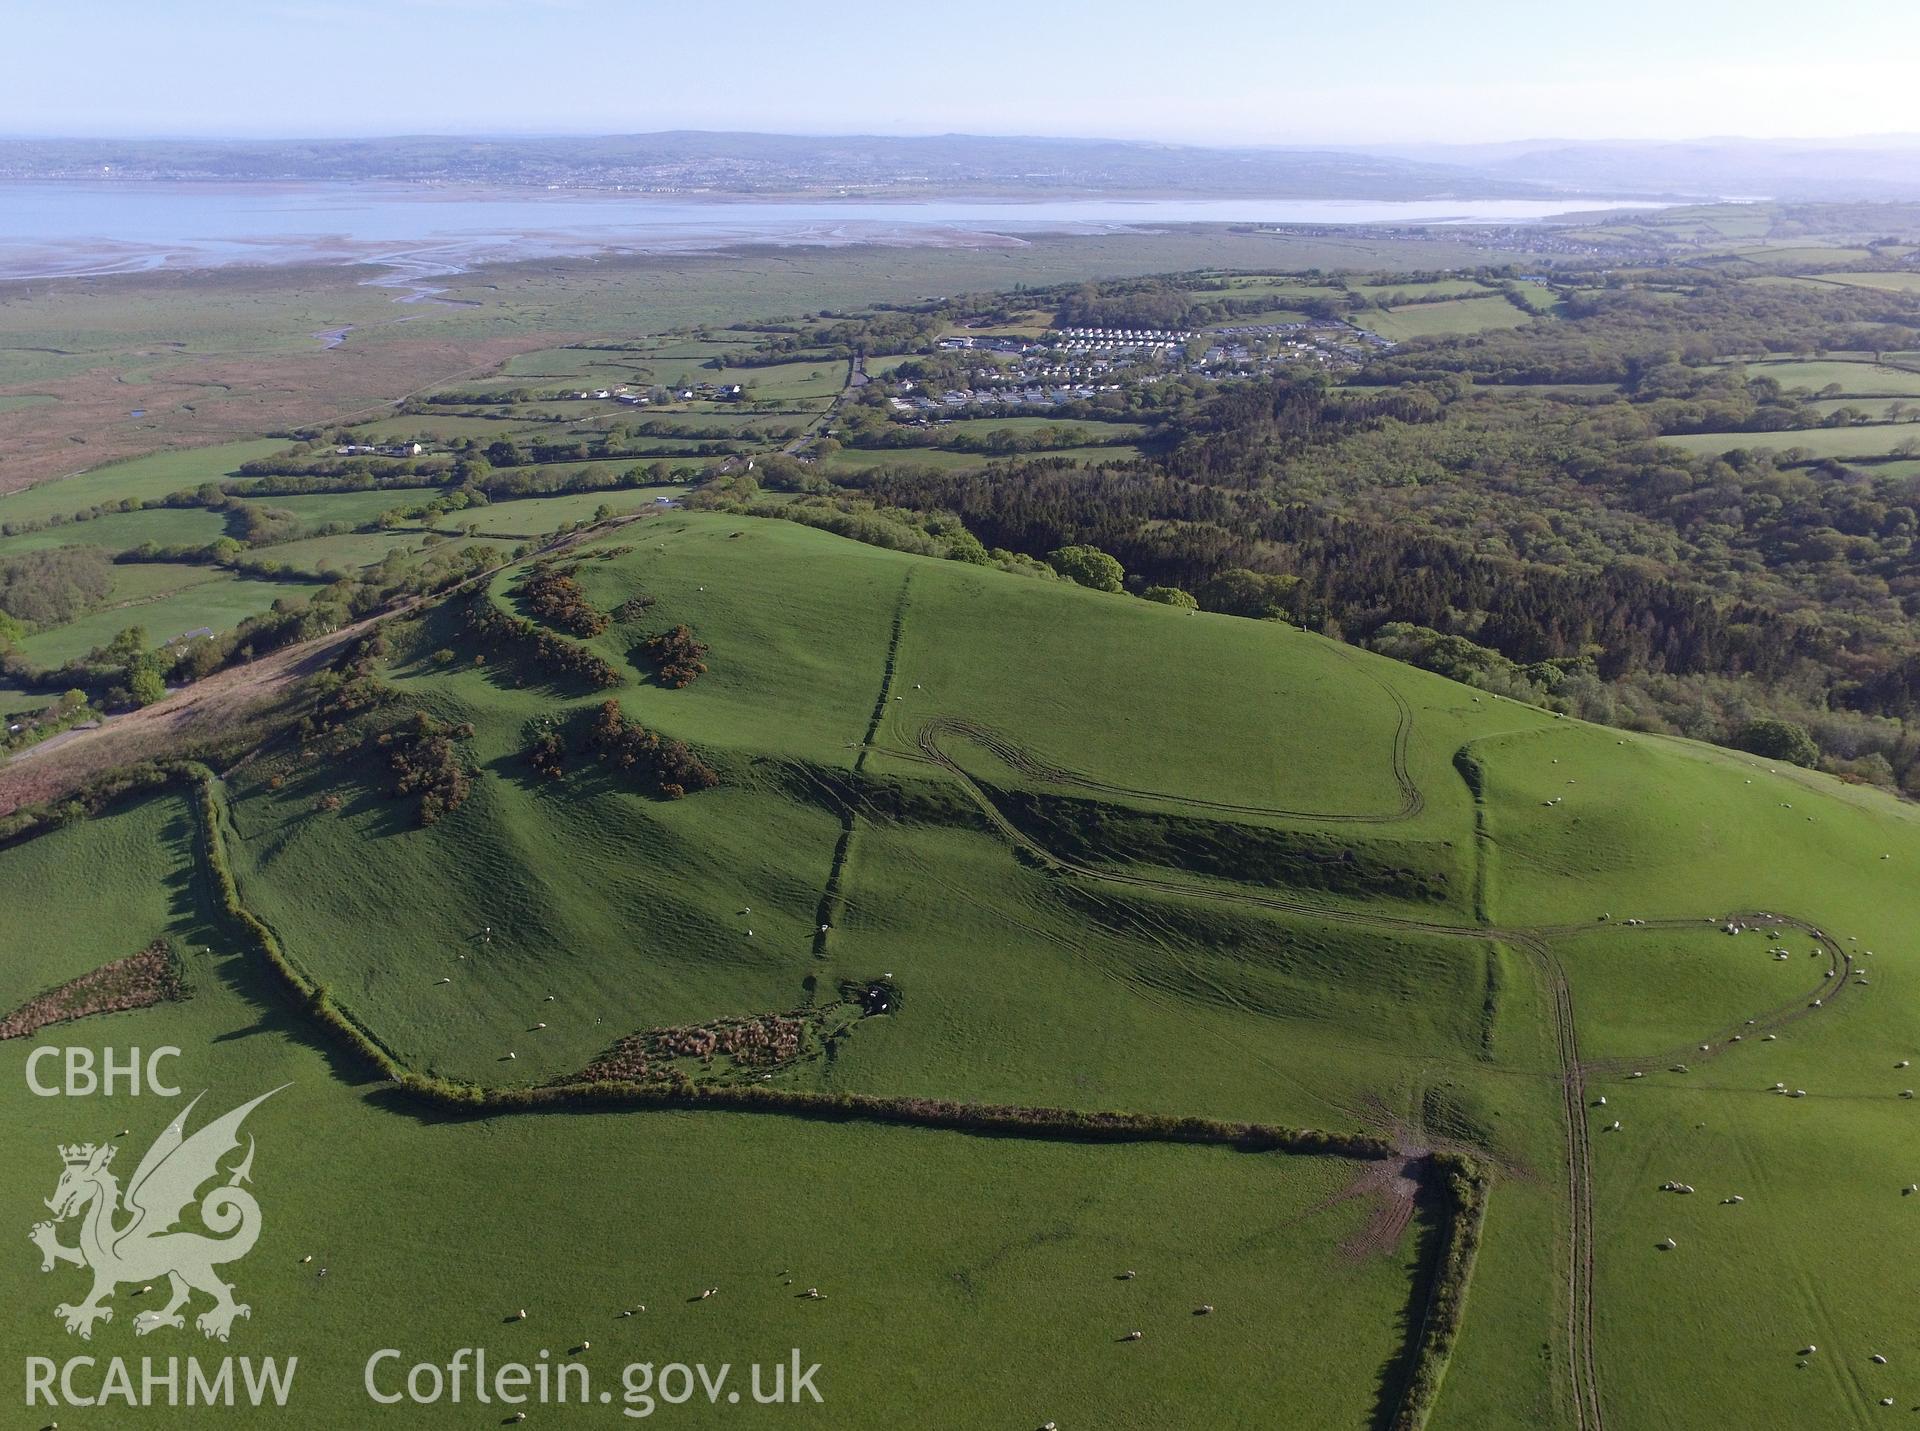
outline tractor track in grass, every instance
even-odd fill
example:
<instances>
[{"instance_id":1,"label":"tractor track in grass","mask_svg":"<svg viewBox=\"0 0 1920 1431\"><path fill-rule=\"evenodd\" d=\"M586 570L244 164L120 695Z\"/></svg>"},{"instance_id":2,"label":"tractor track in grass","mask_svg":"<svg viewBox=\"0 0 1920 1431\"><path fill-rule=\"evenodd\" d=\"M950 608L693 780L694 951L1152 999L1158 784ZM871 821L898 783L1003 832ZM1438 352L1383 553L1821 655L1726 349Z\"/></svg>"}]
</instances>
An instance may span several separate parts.
<instances>
[{"instance_id":1,"label":"tractor track in grass","mask_svg":"<svg viewBox=\"0 0 1920 1431\"><path fill-rule=\"evenodd\" d=\"M1760 912L1532 927L1466 925L1350 910L1304 900L1107 869L1059 855L1033 840L1002 813L990 795L942 746L943 737L978 743L1027 778L1109 794L1180 804L1223 812L1374 823L1410 818L1425 803L1405 771L1404 755L1412 714L1395 692L1401 716L1394 747L1395 770L1409 794L1400 814L1347 816L1173 797L1119 786L1048 766L982 725L951 717L930 719L916 734L914 752L887 752L943 769L955 777L998 834L1046 872L1164 894L1311 917L1316 920L1397 932L1511 945L1525 952L1538 968L1548 993L1563 1109L1569 1214L1565 1297L1568 1370L1576 1431L1606 1431L1596 1345L1596 1273L1592 1131L1587 1099L1588 1077L1625 1074L1638 1062L1716 1057L1751 1034L1764 1035L1831 1007L1855 973L1853 957L1818 926L1793 916ZM1598 932L1651 933L1697 930L1703 922L1764 930L1798 929L1829 955L1828 969L1812 991L1676 1053L1585 1061L1580 1053L1569 980L1554 944Z\"/></svg>"},{"instance_id":2,"label":"tractor track in grass","mask_svg":"<svg viewBox=\"0 0 1920 1431\"><path fill-rule=\"evenodd\" d=\"M1559 1065L1568 1178L1568 1254L1566 1270L1567 1350L1570 1391L1574 1401L1575 1425L1582 1431L1604 1431L1604 1419L1595 1352L1596 1272L1592 1213L1593 1195L1591 1129L1569 984L1563 965L1545 936L1519 931L1508 941L1530 953L1539 967L1549 995L1557 1061Z\"/></svg>"},{"instance_id":3,"label":"tractor track in grass","mask_svg":"<svg viewBox=\"0 0 1920 1431\"><path fill-rule=\"evenodd\" d=\"M1368 678L1381 688L1396 709L1396 723L1390 749L1391 772L1401 797L1397 809L1374 813L1307 810L1166 794L1103 781L1083 773L1050 764L987 725L957 717L937 717L925 724L915 738L920 753L935 763L958 769L938 746L942 737L964 739L981 747L1026 778L1052 785L1088 791L1100 795L1137 799L1218 813L1345 824L1387 824L1408 821L1423 812L1426 798L1409 770L1408 759L1413 722L1412 707L1401 693L1368 673Z\"/></svg>"}]
</instances>

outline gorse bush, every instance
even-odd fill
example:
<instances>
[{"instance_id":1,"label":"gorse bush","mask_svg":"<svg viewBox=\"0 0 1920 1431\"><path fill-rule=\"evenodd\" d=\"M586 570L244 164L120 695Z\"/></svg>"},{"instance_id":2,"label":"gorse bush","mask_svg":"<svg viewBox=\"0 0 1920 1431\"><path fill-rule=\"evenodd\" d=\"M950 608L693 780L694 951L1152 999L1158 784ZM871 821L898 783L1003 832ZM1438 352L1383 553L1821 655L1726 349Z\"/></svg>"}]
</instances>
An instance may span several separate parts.
<instances>
[{"instance_id":1,"label":"gorse bush","mask_svg":"<svg viewBox=\"0 0 1920 1431\"><path fill-rule=\"evenodd\" d=\"M519 583L519 593L536 619L580 637L597 636L609 626L612 617L591 605L577 581L570 575L546 563L537 563Z\"/></svg>"},{"instance_id":2,"label":"gorse bush","mask_svg":"<svg viewBox=\"0 0 1920 1431\"><path fill-rule=\"evenodd\" d=\"M482 592L475 592L466 605L465 624L468 634L479 644L499 648L528 660L557 680L594 687L611 687L622 683L619 671L588 648L545 630L533 621L502 611Z\"/></svg>"},{"instance_id":3,"label":"gorse bush","mask_svg":"<svg viewBox=\"0 0 1920 1431\"><path fill-rule=\"evenodd\" d=\"M674 800L692 792L708 789L719 783L719 776L681 742L662 736L626 718L617 700L609 700L600 707L585 740L586 748L608 767L634 779L651 792Z\"/></svg>"},{"instance_id":4,"label":"gorse bush","mask_svg":"<svg viewBox=\"0 0 1920 1431\"><path fill-rule=\"evenodd\" d=\"M653 665L662 684L674 688L683 688L709 669L704 659L711 649L696 639L688 625L680 624L668 631L657 634L642 644L642 652Z\"/></svg>"}]
</instances>

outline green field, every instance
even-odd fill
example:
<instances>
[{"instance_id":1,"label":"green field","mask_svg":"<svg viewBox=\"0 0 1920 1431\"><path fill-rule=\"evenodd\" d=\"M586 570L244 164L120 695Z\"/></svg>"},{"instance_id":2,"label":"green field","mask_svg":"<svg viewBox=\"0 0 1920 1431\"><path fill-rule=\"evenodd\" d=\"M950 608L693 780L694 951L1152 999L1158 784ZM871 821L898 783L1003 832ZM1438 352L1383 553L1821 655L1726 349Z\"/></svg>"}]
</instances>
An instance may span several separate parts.
<instances>
[{"instance_id":1,"label":"green field","mask_svg":"<svg viewBox=\"0 0 1920 1431\"><path fill-rule=\"evenodd\" d=\"M587 643L620 671L627 717L693 744L721 775L718 787L669 802L631 792L577 752L558 782L537 776L522 754L534 723L598 704L498 650L477 664L450 610L397 628L383 673L402 701L471 727L472 797L430 828L416 828L374 759L277 749L235 771L212 795L239 892L301 970L407 1069L492 1086L527 1086L574 1073L631 1031L841 1005L837 990L884 977L899 1003L769 1074L775 1089L1110 1109L1389 1132L1410 1148L1470 1144L1499 1171L1436 1428L1558 1424L1576 1390L1597 1384L1621 1425L1847 1424L1906 1382L1866 1354L1897 1346L1904 1289L1875 1269L1903 1224L1906 1019L1900 934L1919 920L1920 816L1885 795L1725 751L1565 721L1298 631L876 549L782 522L667 510L596 541L575 574L596 607L654 598ZM301 1353L329 1396L349 1396L371 1337L401 1314L407 1268L431 1269L439 1291L403 1318L422 1348L593 1336L596 1369L644 1334L686 1359L751 1361L756 1336L806 1346L847 1388L832 1425L915 1424L1256 1425L1280 1395L1302 1425L1376 1425L1443 1230L1422 1213L1400 1228L1343 1158L999 1138L715 1111L432 1115L376 1087L266 979L241 930L205 907L205 845L183 798L165 795L0 853L24 957L0 975L15 1000L168 933L187 951L192 1000L91 1025L87 1038L169 1040L193 1050L193 1078L226 1092L295 1085L257 1116L259 1186L279 1216L245 1273L259 1313L235 1341ZM708 673L680 690L647 679L640 639L684 621L711 647ZM1803 930L1724 935L1719 920L1753 909L1786 913L1830 932L1817 959ZM75 1136L71 1112L15 1100L6 1114L26 1142ZM1872 973L1868 984L1809 995L1843 953ZM402 1168L375 1219L360 1213L368 1167ZM640 1201L587 1197L552 1169L582 1168ZM49 1300L26 1258L5 1274L20 1306ZM23 1158L3 1175L24 1203L53 1170ZM1846 1240L1805 1215L1823 1189L1842 1200ZM450 1268L429 1227L487 1249ZM1286 1363L1254 1384L1231 1370L1280 1346ZM1581 1076L1570 1086L1555 1030L1578 1042ZM737 1200L712 1191L732 1168L754 1171ZM86 939L67 939L65 911L86 898ZM28 1352L59 1335L52 1325L9 1335ZM1570 1268L1594 1312L1568 1317ZM631 1330L613 1312L635 1300L653 1309ZM457 1185L457 1221L431 1211ZM1592 1222L1569 1236L1569 1198ZM1590 1140L1569 1164L1566 1126ZM516 603L509 574L486 599Z\"/></svg>"},{"instance_id":2,"label":"green field","mask_svg":"<svg viewBox=\"0 0 1920 1431\"><path fill-rule=\"evenodd\" d=\"M189 579L143 600L90 612L74 621L31 634L19 642L16 649L31 664L42 667L58 665L111 641L122 629L141 626L155 645L204 626L222 632L247 617L269 610L280 599L303 602L314 590L310 584L269 581L222 571L209 580Z\"/></svg>"},{"instance_id":3,"label":"green field","mask_svg":"<svg viewBox=\"0 0 1920 1431\"><path fill-rule=\"evenodd\" d=\"M1850 272L1821 274L1821 281L1909 294L1920 293L1920 271L1903 270L1896 272Z\"/></svg>"},{"instance_id":4,"label":"green field","mask_svg":"<svg viewBox=\"0 0 1920 1431\"><path fill-rule=\"evenodd\" d=\"M1448 336L1501 328L1516 327L1534 320L1502 297L1491 296L1414 304L1384 311L1370 311L1354 316L1359 325L1394 341L1431 336Z\"/></svg>"},{"instance_id":5,"label":"green field","mask_svg":"<svg viewBox=\"0 0 1920 1431\"><path fill-rule=\"evenodd\" d=\"M226 521L220 514L199 508L157 508L125 513L111 513L83 522L66 522L0 539L0 557L31 551L64 546L93 546L118 553L151 542L161 546L205 546L226 533Z\"/></svg>"},{"instance_id":6,"label":"green field","mask_svg":"<svg viewBox=\"0 0 1920 1431\"><path fill-rule=\"evenodd\" d=\"M133 498L150 500L228 477L241 463L285 451L284 441L256 440L183 451L161 453L103 467L0 496L0 522L43 520L53 515L66 516L96 504Z\"/></svg>"},{"instance_id":7,"label":"green field","mask_svg":"<svg viewBox=\"0 0 1920 1431\"><path fill-rule=\"evenodd\" d=\"M1388 282L1352 285L1350 290L1372 300L1387 302L1422 301L1485 295L1489 291L1485 286L1471 279L1442 279L1419 283L1398 283Z\"/></svg>"},{"instance_id":8,"label":"green field","mask_svg":"<svg viewBox=\"0 0 1920 1431\"><path fill-rule=\"evenodd\" d=\"M1776 360L1745 364L1749 376L1767 376L1789 389L1806 389L1816 393L1837 384L1843 396L1858 397L1878 396L1895 397L1920 396L1920 372L1876 364L1869 361L1795 361Z\"/></svg>"},{"instance_id":9,"label":"green field","mask_svg":"<svg viewBox=\"0 0 1920 1431\"><path fill-rule=\"evenodd\" d=\"M290 1084L249 1120L260 1142L253 1184L267 1213L261 1244L237 1278L256 1315L234 1332L234 1351L301 1359L294 1398L275 1419L292 1426L339 1426L342 1406L366 1406L361 1368L376 1348L404 1346L404 1366L458 1345L487 1345L495 1358L573 1352L618 1397L622 1364L646 1358L735 1363L782 1360L800 1346L835 1426L973 1426L1068 1416L1142 1428L1199 1409L1228 1422L1258 1415L1272 1391L1265 1379L1217 1376L1276 1345L1367 1370L1391 1359L1409 1271L1405 1257L1349 1265L1337 1250L1364 1219L1361 1202L1324 1205L1356 1171L1342 1160L1169 1147L1101 1147L750 1117L651 1113L419 1120L334 1063L242 954L231 929L200 897L194 825L185 800L171 795L9 853L6 873L23 881L9 914L17 953L0 977L4 1004L128 951L117 940L170 935L187 953L190 1001L96 1022L82 1039L130 1038L192 1049L183 1075L225 1099ZM58 1173L44 1102L0 1111L13 1145L38 1151L7 1160L0 1187L12 1203L37 1207ZM1303 1388L1297 1404L1319 1424L1358 1424L1368 1413L1370 1377ZM47 1310L65 1289L23 1255L0 1275L13 1305ZM396 1425L475 1425L471 1405L395 1411ZM144 1141L177 1106L132 1103L111 1115ZM53 1120L64 1138L109 1136L98 1110L69 1106ZM751 1185L718 1199L690 1168L755 1168ZM37 1318L10 1322L11 1347L51 1351ZM1253 1225L1199 1214L1221 1197L1262 1210ZM204 1425L203 1412L157 1408L141 1418L158 1426ZM0 1072L20 1088L27 1041L0 1048ZM90 1351L132 1343L130 1313L99 1332ZM551 1176L560 1167L632 1195L604 1198ZM1274 1296L1304 1263L1334 1274ZM82 871L113 868L113 889L91 888ZM70 911L84 901L91 917L77 932ZM1138 1326L1148 1338L1136 1348L1117 1339ZM802 1286L819 1286L824 1302L798 1299Z\"/></svg>"},{"instance_id":10,"label":"green field","mask_svg":"<svg viewBox=\"0 0 1920 1431\"><path fill-rule=\"evenodd\" d=\"M1857 263L1874 257L1872 251L1864 248L1822 246L1786 243L1734 250L1734 256L1759 264L1819 266Z\"/></svg>"},{"instance_id":11,"label":"green field","mask_svg":"<svg viewBox=\"0 0 1920 1431\"><path fill-rule=\"evenodd\" d=\"M1710 433L1667 436L1660 439L1697 454L1711 456L1735 449L1770 450L1780 454L1796 449L1816 459L1876 458L1890 455L1903 445L1920 439L1920 428L1908 422L1840 427L1742 433Z\"/></svg>"}]
</instances>

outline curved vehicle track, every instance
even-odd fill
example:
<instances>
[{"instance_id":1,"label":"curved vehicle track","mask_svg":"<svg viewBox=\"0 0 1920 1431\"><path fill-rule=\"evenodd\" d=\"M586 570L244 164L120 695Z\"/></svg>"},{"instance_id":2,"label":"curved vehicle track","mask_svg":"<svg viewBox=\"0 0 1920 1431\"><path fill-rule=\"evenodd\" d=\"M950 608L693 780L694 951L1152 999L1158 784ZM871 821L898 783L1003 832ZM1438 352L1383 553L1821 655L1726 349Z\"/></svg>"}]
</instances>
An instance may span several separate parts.
<instances>
[{"instance_id":1,"label":"curved vehicle track","mask_svg":"<svg viewBox=\"0 0 1920 1431\"><path fill-rule=\"evenodd\" d=\"M936 717L921 728L915 740L920 752L934 763L958 770L938 744L943 737L964 739L983 748L1020 774L1042 783L1083 790L1102 795L1132 798L1215 812L1347 824L1391 824L1412 819L1423 811L1426 799L1407 766L1413 722L1412 708L1402 693L1368 671L1365 676L1383 691L1396 710L1396 723L1391 745L1390 768L1402 800L1396 809L1377 813L1333 812L1220 801L1168 794L1115 784L1048 763L989 726L957 717Z\"/></svg>"},{"instance_id":2,"label":"curved vehicle track","mask_svg":"<svg viewBox=\"0 0 1920 1431\"><path fill-rule=\"evenodd\" d=\"M1399 716L1393 750L1394 774L1406 796L1401 812L1389 815L1345 815L1190 799L1120 786L1047 765L985 726L948 716L930 720L917 732L914 752L887 752L938 766L953 775L1000 835L1050 872L1161 893L1308 916L1318 920L1387 930L1510 945L1525 952L1539 968L1549 996L1562 1093L1568 1173L1569 1237L1566 1296L1568 1365L1577 1431L1605 1431L1605 1416L1595 1349L1596 1293L1591 1130L1586 1089L1589 1075L1624 1075L1638 1063L1711 1058L1745 1037L1777 1029L1829 1007L1849 985L1854 959L1816 926L1793 916L1765 913L1646 920L1637 924L1605 923L1532 927L1468 926L1343 909L1307 901L1102 868L1059 855L1033 841L1001 812L990 796L941 745L943 737L972 740L1027 777L1047 783L1219 811L1358 823L1384 823L1410 818L1425 802L1404 761L1413 718L1405 699L1391 691ZM1640 1059L1610 1058L1586 1063L1580 1054L1569 983L1554 943L1601 931L1629 933L1698 929L1703 922L1800 930L1829 954L1829 968L1811 992L1686 1048Z\"/></svg>"}]
</instances>

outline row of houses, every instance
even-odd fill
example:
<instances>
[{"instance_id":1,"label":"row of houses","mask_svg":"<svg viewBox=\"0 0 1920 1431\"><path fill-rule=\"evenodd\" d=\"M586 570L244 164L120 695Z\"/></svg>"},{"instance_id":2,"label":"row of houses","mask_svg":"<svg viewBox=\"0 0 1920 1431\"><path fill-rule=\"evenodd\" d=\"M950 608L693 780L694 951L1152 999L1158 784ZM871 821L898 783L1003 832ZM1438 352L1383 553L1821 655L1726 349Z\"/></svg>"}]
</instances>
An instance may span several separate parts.
<instances>
[{"instance_id":1,"label":"row of houses","mask_svg":"<svg viewBox=\"0 0 1920 1431\"><path fill-rule=\"evenodd\" d=\"M1077 343L1081 342L1139 344L1183 344L1194 336L1190 330L1127 329L1092 327L1070 327L1055 330L1049 336L1060 342Z\"/></svg>"},{"instance_id":2,"label":"row of houses","mask_svg":"<svg viewBox=\"0 0 1920 1431\"><path fill-rule=\"evenodd\" d=\"M891 399L891 407L900 412L916 411L925 412L989 405L1016 407L1051 407L1094 398L1100 394L1121 391L1119 384L1074 384L1045 388L1034 386L1016 389L997 389L979 388L947 391L938 398L923 396Z\"/></svg>"},{"instance_id":3,"label":"row of houses","mask_svg":"<svg viewBox=\"0 0 1920 1431\"><path fill-rule=\"evenodd\" d=\"M978 337L957 335L939 339L937 347L947 350L966 350L989 351L1015 355L1038 351L1042 345L1034 341L1010 336L988 336Z\"/></svg>"},{"instance_id":4,"label":"row of houses","mask_svg":"<svg viewBox=\"0 0 1920 1431\"><path fill-rule=\"evenodd\" d=\"M394 458L419 457L425 450L419 441L400 444L349 444L338 446L334 449L336 455L347 456L376 456Z\"/></svg>"}]
</instances>

